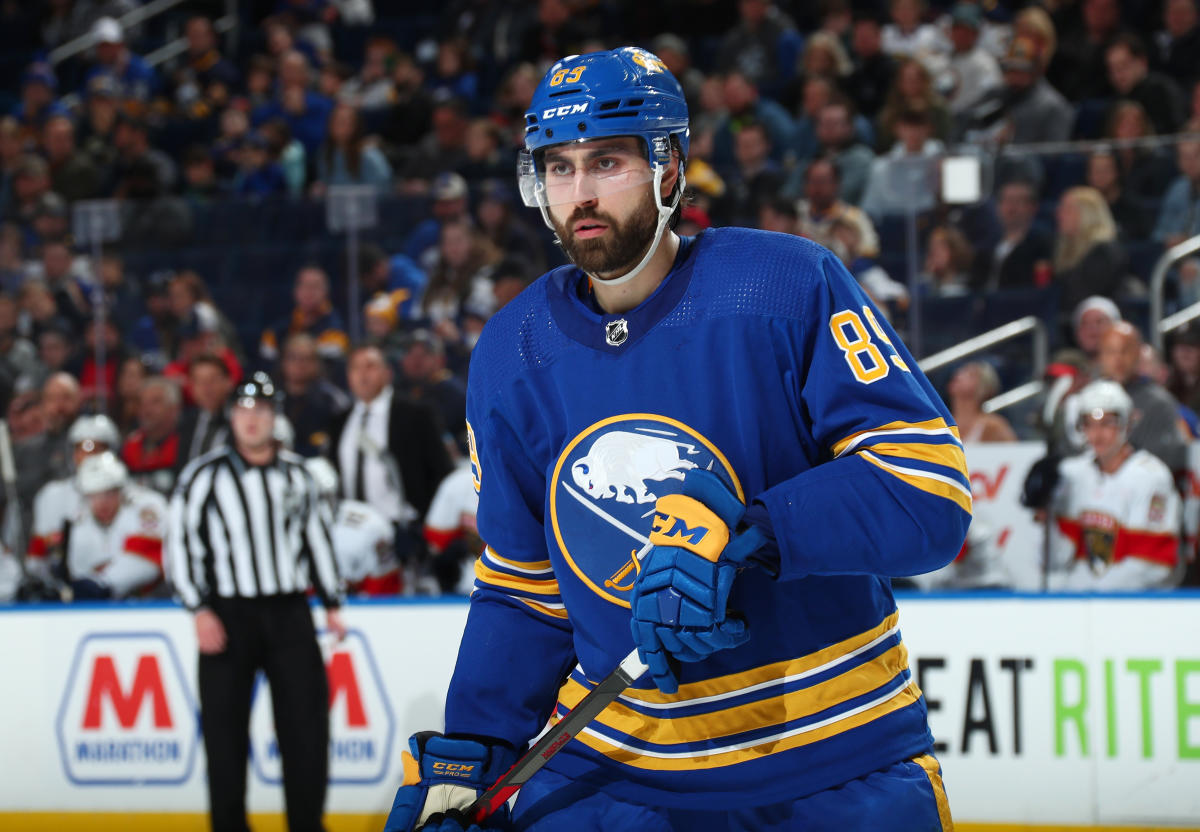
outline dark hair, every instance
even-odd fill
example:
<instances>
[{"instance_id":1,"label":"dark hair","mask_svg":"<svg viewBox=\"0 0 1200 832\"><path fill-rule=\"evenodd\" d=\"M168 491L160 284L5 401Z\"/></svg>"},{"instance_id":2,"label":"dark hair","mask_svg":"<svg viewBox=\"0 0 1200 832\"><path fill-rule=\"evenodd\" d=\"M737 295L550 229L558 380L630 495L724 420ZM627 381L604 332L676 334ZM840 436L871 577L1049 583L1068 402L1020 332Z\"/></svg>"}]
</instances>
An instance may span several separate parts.
<instances>
[{"instance_id":1,"label":"dark hair","mask_svg":"<svg viewBox=\"0 0 1200 832\"><path fill-rule=\"evenodd\" d=\"M804 181L807 182L810 174L814 167L821 163L829 166L836 182L840 183L842 178L842 173L841 168L836 159L833 155L826 154L817 157L812 160L804 171Z\"/></svg>"},{"instance_id":2,"label":"dark hair","mask_svg":"<svg viewBox=\"0 0 1200 832\"><path fill-rule=\"evenodd\" d=\"M227 378L233 378L229 367L222 359L215 355L211 354L200 354L191 359L188 366L188 370L189 374L199 366L208 365L214 367Z\"/></svg>"},{"instance_id":3,"label":"dark hair","mask_svg":"<svg viewBox=\"0 0 1200 832\"><path fill-rule=\"evenodd\" d=\"M322 150L327 167L332 171L334 154L336 148L331 134L332 122L340 110L348 110L353 115L353 125L350 136L346 144L342 149L345 159L346 168L350 175L357 178L360 174L365 135L364 125L360 112L354 107L347 104L337 104L331 109L326 128L326 139Z\"/></svg>"},{"instance_id":4,"label":"dark hair","mask_svg":"<svg viewBox=\"0 0 1200 832\"><path fill-rule=\"evenodd\" d=\"M1108 49L1110 50L1116 47L1124 47L1130 54L1134 58L1139 60L1148 61L1149 55L1145 41L1135 33L1126 31L1119 34L1109 43Z\"/></svg>"},{"instance_id":5,"label":"dark hair","mask_svg":"<svg viewBox=\"0 0 1200 832\"><path fill-rule=\"evenodd\" d=\"M933 121L930 113L927 109L910 108L906 108L897 113L895 120L896 125L904 124L904 125L920 127L932 127Z\"/></svg>"}]
</instances>

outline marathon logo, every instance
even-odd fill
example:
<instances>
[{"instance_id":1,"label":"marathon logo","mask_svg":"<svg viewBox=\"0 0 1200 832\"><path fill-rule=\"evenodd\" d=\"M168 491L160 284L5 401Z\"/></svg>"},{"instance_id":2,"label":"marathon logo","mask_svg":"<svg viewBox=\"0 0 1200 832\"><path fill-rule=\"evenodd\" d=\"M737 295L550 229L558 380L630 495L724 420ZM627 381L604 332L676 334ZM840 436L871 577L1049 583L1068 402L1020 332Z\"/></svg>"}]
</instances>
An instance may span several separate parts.
<instances>
[{"instance_id":1,"label":"marathon logo","mask_svg":"<svg viewBox=\"0 0 1200 832\"><path fill-rule=\"evenodd\" d=\"M387 774L395 730L395 723L388 696L366 637L359 631L352 629L344 640L325 655L325 664L329 693L330 743L330 783L335 784L371 784L380 782ZM261 781L273 785L282 784L282 761L274 728L269 684L261 673L255 687L250 728L252 769Z\"/></svg>"},{"instance_id":2,"label":"marathon logo","mask_svg":"<svg viewBox=\"0 0 1200 832\"><path fill-rule=\"evenodd\" d=\"M190 776L198 743L197 709L170 640L162 633L92 634L80 640L60 705L57 729L60 753L69 778L77 784L132 785L181 783Z\"/></svg>"},{"instance_id":3,"label":"marathon logo","mask_svg":"<svg viewBox=\"0 0 1200 832\"><path fill-rule=\"evenodd\" d=\"M542 111L542 120L546 120L558 117L563 117L577 114L586 113L589 104L585 103L580 103L549 108Z\"/></svg>"}]
</instances>

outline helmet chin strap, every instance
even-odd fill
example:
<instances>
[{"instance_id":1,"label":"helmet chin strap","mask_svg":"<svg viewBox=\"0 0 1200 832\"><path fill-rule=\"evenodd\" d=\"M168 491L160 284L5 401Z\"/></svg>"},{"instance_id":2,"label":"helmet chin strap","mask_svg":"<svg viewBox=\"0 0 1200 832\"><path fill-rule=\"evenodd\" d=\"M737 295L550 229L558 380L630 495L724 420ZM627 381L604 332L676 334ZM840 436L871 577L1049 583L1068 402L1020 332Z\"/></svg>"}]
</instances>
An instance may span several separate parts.
<instances>
[{"instance_id":1,"label":"helmet chin strap","mask_svg":"<svg viewBox=\"0 0 1200 832\"><path fill-rule=\"evenodd\" d=\"M669 205L663 205L661 194L661 182L666 167L657 164L654 171L653 186L658 215L654 237L641 261L626 274L613 278L602 278L589 274L589 277L600 280L607 286L620 286L634 279L646 266L657 250L666 226L679 203L685 188L685 180L682 162L679 165L677 186L675 190L675 196ZM555 234L556 243L562 245L549 214L547 206L539 205L545 223Z\"/></svg>"}]
</instances>

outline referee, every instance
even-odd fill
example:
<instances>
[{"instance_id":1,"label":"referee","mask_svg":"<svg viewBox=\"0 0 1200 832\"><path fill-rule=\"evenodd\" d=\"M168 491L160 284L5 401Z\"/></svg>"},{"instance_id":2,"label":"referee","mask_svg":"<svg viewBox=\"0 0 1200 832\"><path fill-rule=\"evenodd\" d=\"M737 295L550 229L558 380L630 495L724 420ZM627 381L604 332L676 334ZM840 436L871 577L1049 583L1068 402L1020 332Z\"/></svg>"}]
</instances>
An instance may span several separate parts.
<instances>
[{"instance_id":1,"label":"referee","mask_svg":"<svg viewBox=\"0 0 1200 832\"><path fill-rule=\"evenodd\" d=\"M327 780L329 731L327 680L306 596L311 581L326 610L327 628L340 639L346 634L338 608L342 595L329 535L329 516L300 457L278 448L273 436L276 407L275 385L261 372L236 387L229 412L233 446L211 450L184 468L171 503L169 541L171 575L182 603L193 613L199 652L199 690L207 764L211 822L214 832L248 832L245 799L251 701L256 673L261 668L269 679L279 749L282 757L287 820L290 832L321 830Z\"/></svg>"}]
</instances>

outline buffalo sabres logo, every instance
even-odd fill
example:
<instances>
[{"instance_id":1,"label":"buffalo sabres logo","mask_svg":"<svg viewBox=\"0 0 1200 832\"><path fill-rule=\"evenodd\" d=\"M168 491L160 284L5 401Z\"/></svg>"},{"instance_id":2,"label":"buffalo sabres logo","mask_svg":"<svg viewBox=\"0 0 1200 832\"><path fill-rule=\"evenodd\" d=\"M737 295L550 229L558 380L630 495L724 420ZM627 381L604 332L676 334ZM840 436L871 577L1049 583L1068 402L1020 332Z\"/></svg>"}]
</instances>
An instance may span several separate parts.
<instances>
[{"instance_id":1,"label":"buffalo sabres logo","mask_svg":"<svg viewBox=\"0 0 1200 832\"><path fill-rule=\"evenodd\" d=\"M623 318L605 323L605 342L611 346L620 346L627 340L629 332L627 320Z\"/></svg>"},{"instance_id":2,"label":"buffalo sabres logo","mask_svg":"<svg viewBox=\"0 0 1200 832\"><path fill-rule=\"evenodd\" d=\"M666 72L667 68L664 62L652 54L641 50L630 50L630 59L648 71L653 72Z\"/></svg>"},{"instance_id":3,"label":"buffalo sabres logo","mask_svg":"<svg viewBox=\"0 0 1200 832\"><path fill-rule=\"evenodd\" d=\"M666 533L663 519L655 514L659 498L679 493L689 472L699 469L717 472L741 497L741 487L723 454L698 432L671 418L650 414L630 414L601 421L578 434L559 456L553 475L550 508L553 529L564 558L583 583L602 598L625 607L639 567L637 556L656 533Z\"/></svg>"}]
</instances>

